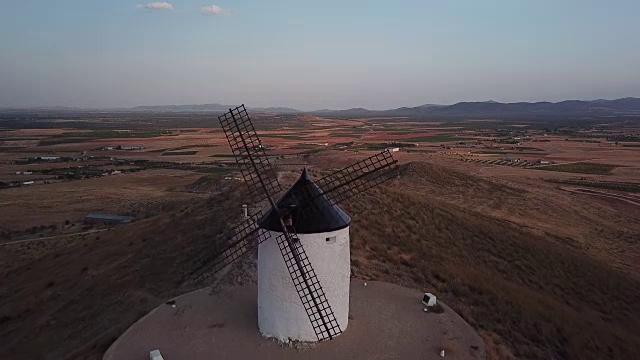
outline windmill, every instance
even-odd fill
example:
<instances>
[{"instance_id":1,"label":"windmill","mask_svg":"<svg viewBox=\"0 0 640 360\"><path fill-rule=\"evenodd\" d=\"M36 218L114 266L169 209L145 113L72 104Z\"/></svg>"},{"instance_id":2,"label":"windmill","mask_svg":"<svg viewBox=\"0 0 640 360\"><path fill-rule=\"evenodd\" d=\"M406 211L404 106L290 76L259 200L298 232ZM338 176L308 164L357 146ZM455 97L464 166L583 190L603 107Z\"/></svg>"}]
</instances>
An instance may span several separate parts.
<instances>
[{"instance_id":1,"label":"windmill","mask_svg":"<svg viewBox=\"0 0 640 360\"><path fill-rule=\"evenodd\" d=\"M220 116L219 119L248 189L251 201L257 205L268 202L267 210L257 209L223 236L224 242L206 257L197 271L209 277L258 247L258 321L260 332L264 335L282 340L319 341L332 339L345 330L348 322L350 270L349 232L350 218L337 205L349 198L398 176L397 162L387 150L337 171L314 182L305 168L296 183L275 202L274 197L282 192L282 188L270 163L245 107L241 105ZM317 272L310 263L315 262Z\"/></svg>"}]
</instances>

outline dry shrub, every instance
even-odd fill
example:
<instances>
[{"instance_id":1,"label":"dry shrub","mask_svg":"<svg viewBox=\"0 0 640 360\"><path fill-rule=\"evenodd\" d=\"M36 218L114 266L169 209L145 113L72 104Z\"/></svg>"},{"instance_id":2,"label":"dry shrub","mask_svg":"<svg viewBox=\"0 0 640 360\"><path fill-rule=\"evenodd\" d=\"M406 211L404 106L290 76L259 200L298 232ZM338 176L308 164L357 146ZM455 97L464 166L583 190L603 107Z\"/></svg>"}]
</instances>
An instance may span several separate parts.
<instances>
[{"instance_id":1,"label":"dry shrub","mask_svg":"<svg viewBox=\"0 0 640 360\"><path fill-rule=\"evenodd\" d=\"M375 260L359 265L358 272L372 278L437 292L441 298L481 333L487 344L489 358L496 359L520 358L525 359L555 358L560 359L631 359L640 351L640 282L572 248L560 245L548 238L534 234L505 221L430 198L420 187L408 188L405 181L402 188L384 187L360 197L344 206L355 218L352 227L353 257ZM446 186L471 185L449 170L441 177L431 174L431 180ZM510 188L501 189L494 184L481 184L489 193L512 192Z\"/></svg>"}]
</instances>

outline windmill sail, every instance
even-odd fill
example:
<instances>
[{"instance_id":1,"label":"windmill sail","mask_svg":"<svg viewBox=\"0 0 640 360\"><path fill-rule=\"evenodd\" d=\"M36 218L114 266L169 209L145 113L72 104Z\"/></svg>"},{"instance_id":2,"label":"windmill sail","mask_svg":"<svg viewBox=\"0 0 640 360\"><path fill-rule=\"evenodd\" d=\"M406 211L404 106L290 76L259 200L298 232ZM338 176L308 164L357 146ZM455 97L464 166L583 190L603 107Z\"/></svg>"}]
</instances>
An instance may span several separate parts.
<instances>
[{"instance_id":1,"label":"windmill sail","mask_svg":"<svg viewBox=\"0 0 640 360\"><path fill-rule=\"evenodd\" d=\"M202 261L201 265L194 270L192 274L198 273L201 280L206 280L247 253L254 249L261 243L269 238L268 231L262 228L258 227L257 221L263 216L263 211L259 211L235 225L231 230L223 234L224 243L216 247L216 250L207 254Z\"/></svg>"},{"instance_id":2,"label":"windmill sail","mask_svg":"<svg viewBox=\"0 0 640 360\"><path fill-rule=\"evenodd\" d=\"M359 194L386 181L391 180L398 177L398 173L397 160L394 159L390 151L386 150L381 152L335 172L318 180L317 183L324 191L335 203L339 203L351 197Z\"/></svg>"},{"instance_id":3,"label":"windmill sail","mask_svg":"<svg viewBox=\"0 0 640 360\"><path fill-rule=\"evenodd\" d=\"M295 192L292 196L297 199L300 216L309 217L322 210L323 207L328 207L340 203L369 189L379 185L386 181L397 178L399 173L397 162L389 151L386 150L339 170L316 181L316 183L322 191L321 193L312 193L305 190Z\"/></svg>"},{"instance_id":4,"label":"windmill sail","mask_svg":"<svg viewBox=\"0 0 640 360\"><path fill-rule=\"evenodd\" d=\"M272 194L278 194L282 188L271 165L244 105L241 105L220 116L219 120L249 192L249 198L255 204L271 198ZM192 273L199 273L206 279L224 268L255 248L268 238L268 232L258 227L257 220L261 218L263 214L261 211L240 222L224 235L225 242L217 246L205 256L201 265Z\"/></svg>"},{"instance_id":5,"label":"windmill sail","mask_svg":"<svg viewBox=\"0 0 640 360\"><path fill-rule=\"evenodd\" d=\"M240 169L245 182L249 189L251 199L254 203L258 203L280 193L282 188L264 150L264 148L257 134L244 105L240 105L219 117L220 122L229 143L237 164Z\"/></svg>"},{"instance_id":6,"label":"windmill sail","mask_svg":"<svg viewBox=\"0 0 640 360\"><path fill-rule=\"evenodd\" d=\"M319 341L331 339L342 332L329 303L312 266L300 241L292 226L288 226L284 229L284 233L278 236L276 240L284 259L294 285L312 325L314 331Z\"/></svg>"}]
</instances>

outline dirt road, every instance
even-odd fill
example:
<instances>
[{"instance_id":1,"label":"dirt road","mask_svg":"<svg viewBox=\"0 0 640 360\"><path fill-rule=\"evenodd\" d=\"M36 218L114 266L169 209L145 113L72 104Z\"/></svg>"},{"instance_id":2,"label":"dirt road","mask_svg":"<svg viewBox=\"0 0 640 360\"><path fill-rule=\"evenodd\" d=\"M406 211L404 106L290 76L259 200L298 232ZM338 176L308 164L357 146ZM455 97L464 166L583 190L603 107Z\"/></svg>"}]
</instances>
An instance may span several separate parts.
<instances>
[{"instance_id":1,"label":"dirt road","mask_svg":"<svg viewBox=\"0 0 640 360\"><path fill-rule=\"evenodd\" d=\"M42 237L12 241L8 242L0 243L0 246L10 245L24 243L40 241L56 239L64 238L72 236L83 235L102 232L110 229L109 227L104 229L97 229L85 231L84 232L64 234L53 236L46 237Z\"/></svg>"},{"instance_id":2,"label":"dirt road","mask_svg":"<svg viewBox=\"0 0 640 360\"><path fill-rule=\"evenodd\" d=\"M636 197L630 195L626 195L599 190L581 188L559 187L561 190L576 193L591 195L611 198L619 200L638 206L640 206L640 200Z\"/></svg>"}]
</instances>

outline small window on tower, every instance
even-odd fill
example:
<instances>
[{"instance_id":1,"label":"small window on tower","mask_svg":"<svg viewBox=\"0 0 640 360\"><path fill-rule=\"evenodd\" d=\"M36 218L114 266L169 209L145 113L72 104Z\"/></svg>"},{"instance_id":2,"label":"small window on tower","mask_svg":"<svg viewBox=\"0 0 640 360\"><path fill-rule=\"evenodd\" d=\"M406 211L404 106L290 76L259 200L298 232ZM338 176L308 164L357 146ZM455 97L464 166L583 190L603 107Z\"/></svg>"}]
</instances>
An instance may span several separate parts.
<instances>
[{"instance_id":1,"label":"small window on tower","mask_svg":"<svg viewBox=\"0 0 640 360\"><path fill-rule=\"evenodd\" d=\"M334 236L332 237L327 237L326 239L326 243L331 244L336 242L336 237Z\"/></svg>"}]
</instances>

